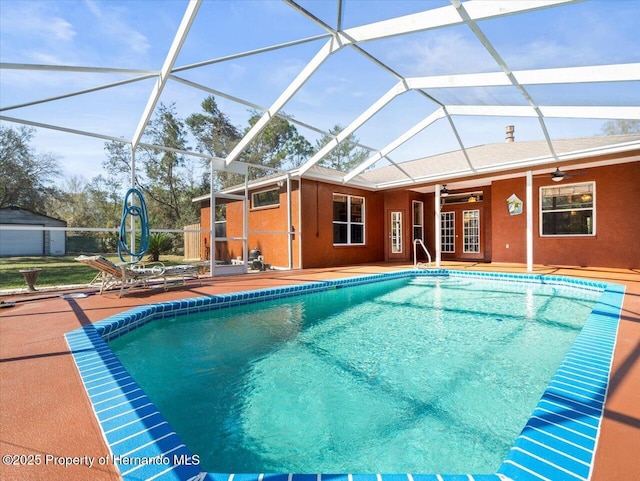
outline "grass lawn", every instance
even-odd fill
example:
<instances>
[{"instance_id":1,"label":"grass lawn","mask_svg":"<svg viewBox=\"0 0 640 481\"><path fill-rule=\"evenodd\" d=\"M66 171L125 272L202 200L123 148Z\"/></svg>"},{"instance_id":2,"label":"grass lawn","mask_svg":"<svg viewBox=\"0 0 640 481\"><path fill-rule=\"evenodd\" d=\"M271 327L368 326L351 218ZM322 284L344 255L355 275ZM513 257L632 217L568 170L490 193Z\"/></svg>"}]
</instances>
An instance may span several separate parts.
<instances>
[{"instance_id":1,"label":"grass lawn","mask_svg":"<svg viewBox=\"0 0 640 481\"><path fill-rule=\"evenodd\" d=\"M23 269L38 267L43 269L37 278L36 287L82 284L87 284L94 278L98 271L74 260L76 256L45 256L0 258L0 289L26 288L26 283L23 276L19 271ZM159 260L167 265L171 265L183 263L183 256L162 255ZM119 256L115 255L104 255L113 262L120 263Z\"/></svg>"}]
</instances>

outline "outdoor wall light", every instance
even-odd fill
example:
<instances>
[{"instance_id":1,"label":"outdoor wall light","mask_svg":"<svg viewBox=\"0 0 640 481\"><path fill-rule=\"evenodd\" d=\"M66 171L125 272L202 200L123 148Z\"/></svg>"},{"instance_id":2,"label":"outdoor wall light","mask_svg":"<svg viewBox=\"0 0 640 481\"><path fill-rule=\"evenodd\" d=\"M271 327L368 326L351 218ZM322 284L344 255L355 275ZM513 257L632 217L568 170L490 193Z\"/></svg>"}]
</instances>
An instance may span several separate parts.
<instances>
[{"instance_id":1,"label":"outdoor wall light","mask_svg":"<svg viewBox=\"0 0 640 481\"><path fill-rule=\"evenodd\" d=\"M446 184L443 184L442 188L440 191L440 195L441 197L445 197L449 195L449 192L447 188L446 189Z\"/></svg>"}]
</instances>

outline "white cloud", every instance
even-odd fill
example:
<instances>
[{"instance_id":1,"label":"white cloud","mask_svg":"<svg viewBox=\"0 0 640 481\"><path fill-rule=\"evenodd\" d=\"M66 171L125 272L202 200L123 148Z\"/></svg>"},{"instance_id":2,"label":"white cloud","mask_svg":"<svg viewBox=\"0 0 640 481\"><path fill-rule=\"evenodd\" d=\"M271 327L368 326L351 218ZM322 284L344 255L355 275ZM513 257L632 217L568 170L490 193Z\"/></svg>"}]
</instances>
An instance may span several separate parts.
<instances>
[{"instance_id":1,"label":"white cloud","mask_svg":"<svg viewBox=\"0 0 640 481\"><path fill-rule=\"evenodd\" d=\"M13 34L19 34L32 39L41 39L68 42L72 41L76 34L72 24L65 19L55 13L45 4L33 2L23 2L16 4L3 4L2 20L1 27L6 33Z\"/></svg>"},{"instance_id":2,"label":"white cloud","mask_svg":"<svg viewBox=\"0 0 640 481\"><path fill-rule=\"evenodd\" d=\"M272 64L268 63L266 66L266 71L263 78L276 87L286 88L305 66L305 63L299 59L291 58L278 61L276 69Z\"/></svg>"},{"instance_id":3,"label":"white cloud","mask_svg":"<svg viewBox=\"0 0 640 481\"><path fill-rule=\"evenodd\" d=\"M76 33L71 24L64 19L59 17L55 17L50 20L48 27L48 30L54 39L59 40L66 41L70 41L75 37Z\"/></svg>"},{"instance_id":4,"label":"white cloud","mask_svg":"<svg viewBox=\"0 0 640 481\"><path fill-rule=\"evenodd\" d=\"M118 43L124 44L129 50L138 54L146 54L150 48L150 43L146 36L139 32L134 26L130 25L126 18L126 10L119 8L111 7L104 3L99 3L92 0L86 0L85 3L97 22L96 27L111 41Z\"/></svg>"},{"instance_id":5,"label":"white cloud","mask_svg":"<svg viewBox=\"0 0 640 481\"><path fill-rule=\"evenodd\" d=\"M400 72L407 76L435 75L455 72L472 71L486 71L489 63L487 59L488 55L479 42L464 36L459 32L453 32L439 31L437 35L426 33L414 35L411 40L401 39L389 41L384 47L383 57L389 62L391 66L399 68Z\"/></svg>"},{"instance_id":6,"label":"white cloud","mask_svg":"<svg viewBox=\"0 0 640 481\"><path fill-rule=\"evenodd\" d=\"M244 77L247 70L248 69L244 66L235 62L230 65L229 70L229 77L232 79L239 79Z\"/></svg>"}]
</instances>

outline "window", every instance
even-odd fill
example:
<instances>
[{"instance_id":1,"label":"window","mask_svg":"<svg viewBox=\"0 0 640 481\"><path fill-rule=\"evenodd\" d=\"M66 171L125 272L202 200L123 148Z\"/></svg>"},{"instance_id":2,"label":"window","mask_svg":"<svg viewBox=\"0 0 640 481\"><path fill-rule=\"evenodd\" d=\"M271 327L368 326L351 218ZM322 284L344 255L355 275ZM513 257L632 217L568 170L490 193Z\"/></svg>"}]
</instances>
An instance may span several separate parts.
<instances>
[{"instance_id":1,"label":"window","mask_svg":"<svg viewBox=\"0 0 640 481\"><path fill-rule=\"evenodd\" d=\"M413 239L414 241L418 239L424 240L424 233L423 224L424 220L423 211L423 202L419 201L413 201L412 205L413 209Z\"/></svg>"},{"instance_id":2,"label":"window","mask_svg":"<svg viewBox=\"0 0 640 481\"><path fill-rule=\"evenodd\" d=\"M577 184L554 187L541 187L540 194L541 218L541 236L587 236L595 234L595 183L589 183Z\"/></svg>"},{"instance_id":3,"label":"window","mask_svg":"<svg viewBox=\"0 0 640 481\"><path fill-rule=\"evenodd\" d=\"M480 210L465 210L463 213L463 253L480 253Z\"/></svg>"},{"instance_id":4,"label":"window","mask_svg":"<svg viewBox=\"0 0 640 481\"><path fill-rule=\"evenodd\" d=\"M473 192L455 193L456 194L451 193L446 197L442 197L441 200L443 205L448 204L457 204L464 203L483 202L483 191L471 191Z\"/></svg>"},{"instance_id":5,"label":"window","mask_svg":"<svg viewBox=\"0 0 640 481\"><path fill-rule=\"evenodd\" d=\"M403 228L402 223L402 212L395 211L397 212L391 212L391 254L401 254L403 250L402 247L403 240L402 231Z\"/></svg>"},{"instance_id":6,"label":"window","mask_svg":"<svg viewBox=\"0 0 640 481\"><path fill-rule=\"evenodd\" d=\"M364 208L365 198L340 194L333 194L333 243L339 245L364 245L365 234L364 225Z\"/></svg>"},{"instance_id":7,"label":"window","mask_svg":"<svg viewBox=\"0 0 640 481\"><path fill-rule=\"evenodd\" d=\"M279 205L280 199L280 188L268 190L252 193L252 207L253 209L266 207L270 206Z\"/></svg>"},{"instance_id":8,"label":"window","mask_svg":"<svg viewBox=\"0 0 640 481\"><path fill-rule=\"evenodd\" d=\"M216 204L214 226L215 224L215 238L222 238L226 237L226 204Z\"/></svg>"},{"instance_id":9,"label":"window","mask_svg":"<svg viewBox=\"0 0 640 481\"><path fill-rule=\"evenodd\" d=\"M455 212L441 212L441 253L455 253Z\"/></svg>"}]
</instances>

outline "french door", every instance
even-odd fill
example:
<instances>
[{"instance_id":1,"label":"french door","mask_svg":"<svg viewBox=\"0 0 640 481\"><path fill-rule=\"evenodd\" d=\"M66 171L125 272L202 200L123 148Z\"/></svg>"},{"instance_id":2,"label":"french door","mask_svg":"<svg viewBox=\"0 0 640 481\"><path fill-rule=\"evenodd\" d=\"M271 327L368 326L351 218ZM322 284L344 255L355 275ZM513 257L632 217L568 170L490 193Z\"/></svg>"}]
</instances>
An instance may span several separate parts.
<instances>
[{"instance_id":1,"label":"french door","mask_svg":"<svg viewBox=\"0 0 640 481\"><path fill-rule=\"evenodd\" d=\"M458 208L441 212L441 248L442 258L446 260L480 260L484 258L484 251L482 235L482 208L469 209L467 208Z\"/></svg>"}]
</instances>

